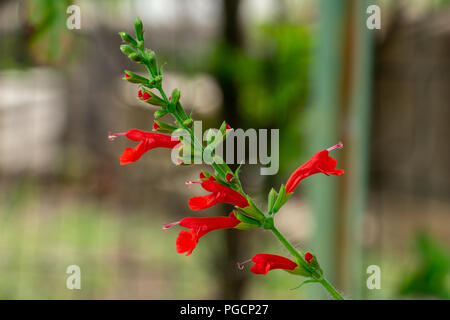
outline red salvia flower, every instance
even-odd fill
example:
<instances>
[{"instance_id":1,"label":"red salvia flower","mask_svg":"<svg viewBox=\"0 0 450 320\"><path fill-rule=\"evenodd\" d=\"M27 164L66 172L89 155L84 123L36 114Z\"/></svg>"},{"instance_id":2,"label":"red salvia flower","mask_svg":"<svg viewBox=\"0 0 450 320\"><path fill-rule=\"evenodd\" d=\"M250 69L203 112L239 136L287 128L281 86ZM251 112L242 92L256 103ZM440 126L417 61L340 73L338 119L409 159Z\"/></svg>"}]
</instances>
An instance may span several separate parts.
<instances>
[{"instance_id":1,"label":"red salvia flower","mask_svg":"<svg viewBox=\"0 0 450 320\"><path fill-rule=\"evenodd\" d=\"M216 182L214 177L211 176L206 180L199 182L203 188L207 191L211 192L211 194L204 196L199 196L189 199L189 206L191 210L200 210L208 208L213 206L218 203L229 203L241 208L249 206L248 200L242 195L238 192L226 186L220 184Z\"/></svg>"},{"instance_id":2,"label":"red salvia flower","mask_svg":"<svg viewBox=\"0 0 450 320\"><path fill-rule=\"evenodd\" d=\"M344 174L344 170L336 169L337 161L333 158L329 156L329 151L343 147L343 145L340 141L340 143L334 146L316 153L312 158L295 170L295 172L291 175L286 184L286 193L290 193L294 191L294 190L302 180L314 174L319 173L323 173L328 176L329 175L340 175Z\"/></svg>"},{"instance_id":3,"label":"red salvia flower","mask_svg":"<svg viewBox=\"0 0 450 320\"><path fill-rule=\"evenodd\" d=\"M147 132L136 129L131 129L124 133L114 133L109 135L109 138L112 142L116 137L124 135L129 139L135 141L141 141L136 147L132 148L130 147L126 148L120 158L120 164L125 165L136 161L146 152L152 149L157 148L173 148L179 144L179 140L172 140L171 136L153 132Z\"/></svg>"},{"instance_id":4,"label":"red salvia flower","mask_svg":"<svg viewBox=\"0 0 450 320\"><path fill-rule=\"evenodd\" d=\"M225 179L226 177L227 182L231 182L231 181L234 177L231 173L227 173Z\"/></svg>"},{"instance_id":5,"label":"red salvia flower","mask_svg":"<svg viewBox=\"0 0 450 320\"><path fill-rule=\"evenodd\" d=\"M153 124L153 129L156 130L160 128L160 127L155 121Z\"/></svg>"},{"instance_id":6,"label":"red salvia flower","mask_svg":"<svg viewBox=\"0 0 450 320\"><path fill-rule=\"evenodd\" d=\"M130 78L130 75L127 73L125 73L125 78Z\"/></svg>"},{"instance_id":7,"label":"red salvia flower","mask_svg":"<svg viewBox=\"0 0 450 320\"><path fill-rule=\"evenodd\" d=\"M243 264L252 261L255 263L250 269L250 271L256 274L261 274L265 275L271 270L278 269L282 269L286 270L291 271L297 268L298 266L296 263L289 259L278 255L268 254L256 254L251 259L238 264L239 269L243 269Z\"/></svg>"},{"instance_id":8,"label":"red salvia flower","mask_svg":"<svg viewBox=\"0 0 450 320\"><path fill-rule=\"evenodd\" d=\"M306 252L305 256L304 257L304 258L307 263L311 263L310 262L313 258L314 257L310 252Z\"/></svg>"},{"instance_id":9,"label":"red salvia flower","mask_svg":"<svg viewBox=\"0 0 450 320\"><path fill-rule=\"evenodd\" d=\"M236 218L233 212L227 217L213 217L197 218L191 217L185 218L180 221L169 224L163 226L163 230L166 230L174 225L179 225L190 230L181 230L178 235L176 242L176 249L179 254L186 253L186 256L190 255L195 248L200 238L209 232L220 229L233 228L239 225L242 222Z\"/></svg>"}]
</instances>

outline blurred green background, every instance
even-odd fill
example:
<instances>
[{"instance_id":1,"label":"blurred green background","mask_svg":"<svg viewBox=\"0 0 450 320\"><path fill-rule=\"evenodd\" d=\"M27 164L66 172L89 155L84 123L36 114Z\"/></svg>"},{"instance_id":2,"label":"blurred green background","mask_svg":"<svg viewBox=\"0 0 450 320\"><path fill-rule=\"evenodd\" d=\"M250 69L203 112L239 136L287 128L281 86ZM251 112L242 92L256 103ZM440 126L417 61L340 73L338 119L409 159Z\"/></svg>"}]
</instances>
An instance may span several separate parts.
<instances>
[{"instance_id":1,"label":"blurred green background","mask_svg":"<svg viewBox=\"0 0 450 320\"><path fill-rule=\"evenodd\" d=\"M178 86L184 104L206 127L218 127L224 118L233 128L280 128L280 171L274 176L259 176L259 165L244 165L241 171L244 187L263 208L267 191L285 182L292 171L316 152L343 140L345 148L333 154L346 173L342 178L318 176L305 180L275 220L282 233L299 248L315 251L330 280L347 299L450 298L450 180L449 163L450 11L448 1L416 0L397 1L341 0L102 0L92 1L9 0L0 2L0 299L309 299L328 298L322 288L311 285L292 291L302 280L280 270L261 276L237 269L235 264L260 252L289 255L271 234L261 230L243 231L231 230L214 232L201 239L194 253L188 257L175 253L176 230L162 232L161 225L189 216L226 215L231 208L224 204L199 213L188 210L187 199L202 192L196 187L186 188L183 182L195 179L202 166L174 167L167 150L154 150L133 165L119 166L119 156L130 141L107 142L108 131L124 131L132 127L150 131L153 122L152 113L141 107L136 97L136 87L121 80L124 69L145 72L121 54L119 31L131 32L136 15L144 21L146 45L156 51L160 63L166 63L164 85L168 92ZM67 266L75 264L81 267L81 290L66 289ZM368 6L374 4L381 7L381 30L369 30L366 25ZM66 8L73 3L81 9L81 30L68 30ZM382 288L370 290L366 284L368 266L380 266Z\"/></svg>"}]
</instances>

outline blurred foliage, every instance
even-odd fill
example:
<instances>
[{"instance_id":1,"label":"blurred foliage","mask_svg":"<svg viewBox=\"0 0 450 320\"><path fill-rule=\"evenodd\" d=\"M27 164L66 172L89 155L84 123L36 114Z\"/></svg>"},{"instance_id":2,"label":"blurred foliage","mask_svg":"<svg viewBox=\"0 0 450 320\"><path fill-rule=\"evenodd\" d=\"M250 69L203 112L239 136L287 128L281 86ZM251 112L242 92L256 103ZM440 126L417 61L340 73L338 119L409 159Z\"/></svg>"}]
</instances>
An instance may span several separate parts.
<instances>
[{"instance_id":1,"label":"blurred foliage","mask_svg":"<svg viewBox=\"0 0 450 320\"><path fill-rule=\"evenodd\" d=\"M243 127L264 128L280 128L280 170L289 167L291 162L298 160L299 151L296 147L302 144L298 124L305 106L308 92L308 78L311 43L311 36L309 30L303 26L284 24L272 24L258 27L255 35L247 50L232 49L223 44L218 45L212 56L212 72L233 79L237 84L238 89L239 113L240 117L243 121Z\"/></svg>"},{"instance_id":2,"label":"blurred foliage","mask_svg":"<svg viewBox=\"0 0 450 320\"><path fill-rule=\"evenodd\" d=\"M67 57L72 46L74 30L69 30L66 26L66 21L69 16L66 12L67 8L72 2L71 0L61 0L57 1L49 0L24 1L24 7L22 12L25 26L25 35L28 41L28 47L31 59L36 63L45 64L62 63Z\"/></svg>"},{"instance_id":3,"label":"blurred foliage","mask_svg":"<svg viewBox=\"0 0 450 320\"><path fill-rule=\"evenodd\" d=\"M430 235L424 234L419 234L416 240L416 250L418 255L419 261L415 269L405 275L399 290L399 295L406 296L425 297L445 299L450 299L450 251L435 240Z\"/></svg>"}]
</instances>

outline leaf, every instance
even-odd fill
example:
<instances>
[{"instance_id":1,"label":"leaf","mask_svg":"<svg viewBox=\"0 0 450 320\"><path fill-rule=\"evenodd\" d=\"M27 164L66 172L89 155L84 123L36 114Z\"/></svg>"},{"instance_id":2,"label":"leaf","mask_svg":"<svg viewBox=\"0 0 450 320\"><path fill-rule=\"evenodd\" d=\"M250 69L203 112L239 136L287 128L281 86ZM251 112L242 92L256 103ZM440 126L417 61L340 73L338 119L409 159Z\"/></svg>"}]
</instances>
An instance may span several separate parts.
<instances>
[{"instance_id":1,"label":"leaf","mask_svg":"<svg viewBox=\"0 0 450 320\"><path fill-rule=\"evenodd\" d=\"M318 280L310 279L308 280L306 280L302 282L299 286L289 289L292 290L298 289L304 285L310 283L319 282Z\"/></svg>"}]
</instances>

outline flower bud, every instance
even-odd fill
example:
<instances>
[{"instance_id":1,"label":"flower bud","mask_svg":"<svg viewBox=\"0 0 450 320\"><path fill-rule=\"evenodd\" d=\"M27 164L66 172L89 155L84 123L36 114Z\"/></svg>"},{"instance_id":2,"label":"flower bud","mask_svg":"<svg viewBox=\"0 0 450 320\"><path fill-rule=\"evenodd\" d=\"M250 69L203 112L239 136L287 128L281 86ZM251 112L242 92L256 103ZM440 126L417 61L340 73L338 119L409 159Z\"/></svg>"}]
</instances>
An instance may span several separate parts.
<instances>
[{"instance_id":1,"label":"flower bud","mask_svg":"<svg viewBox=\"0 0 450 320\"><path fill-rule=\"evenodd\" d=\"M274 213L278 212L281 207L286 203L292 194L293 193L286 193L286 190L284 185L282 185L280 189L279 193L275 202L273 206L273 208L272 212Z\"/></svg>"},{"instance_id":2,"label":"flower bud","mask_svg":"<svg viewBox=\"0 0 450 320\"><path fill-rule=\"evenodd\" d=\"M137 17L134 24L136 35L137 40L142 41L144 40L143 33L143 25L142 21L138 18Z\"/></svg>"},{"instance_id":3,"label":"flower bud","mask_svg":"<svg viewBox=\"0 0 450 320\"><path fill-rule=\"evenodd\" d=\"M129 44L133 46L133 47L137 47L138 45L138 44L134 38L132 36L125 32L119 32L120 37L121 37L124 42Z\"/></svg>"},{"instance_id":4,"label":"flower bud","mask_svg":"<svg viewBox=\"0 0 450 320\"><path fill-rule=\"evenodd\" d=\"M268 213L271 214L273 212L273 208L277 197L278 195L276 191L272 188L270 192L269 191L268 200Z\"/></svg>"},{"instance_id":5,"label":"flower bud","mask_svg":"<svg viewBox=\"0 0 450 320\"><path fill-rule=\"evenodd\" d=\"M166 107L166 105L165 101L152 92L148 91L144 89L142 89L138 91L138 95L139 99L153 105Z\"/></svg>"},{"instance_id":6,"label":"flower bud","mask_svg":"<svg viewBox=\"0 0 450 320\"><path fill-rule=\"evenodd\" d=\"M135 54L136 52L131 46L127 45L122 45L121 44L120 49L125 55L130 56L131 54Z\"/></svg>"},{"instance_id":7,"label":"flower bud","mask_svg":"<svg viewBox=\"0 0 450 320\"><path fill-rule=\"evenodd\" d=\"M132 83L142 84L145 85L149 83L149 80L145 78L127 70L125 70L125 75L123 79L128 81Z\"/></svg>"},{"instance_id":8,"label":"flower bud","mask_svg":"<svg viewBox=\"0 0 450 320\"><path fill-rule=\"evenodd\" d=\"M177 127L171 125L158 120L154 120L153 129L155 131L170 133L171 133L177 129Z\"/></svg>"},{"instance_id":9,"label":"flower bud","mask_svg":"<svg viewBox=\"0 0 450 320\"><path fill-rule=\"evenodd\" d=\"M143 57L138 53L133 53L127 56L131 59L129 60L131 60L138 63L143 63L144 61Z\"/></svg>"},{"instance_id":10,"label":"flower bud","mask_svg":"<svg viewBox=\"0 0 450 320\"><path fill-rule=\"evenodd\" d=\"M176 106L180 98L180 92L179 90L175 88L172 92L170 101L168 107L170 113L174 112L176 108Z\"/></svg>"},{"instance_id":11,"label":"flower bud","mask_svg":"<svg viewBox=\"0 0 450 320\"><path fill-rule=\"evenodd\" d=\"M163 109L157 110L154 114L154 118L160 118L167 114L168 114L168 112L167 108L165 108Z\"/></svg>"},{"instance_id":12,"label":"flower bud","mask_svg":"<svg viewBox=\"0 0 450 320\"><path fill-rule=\"evenodd\" d=\"M155 52L147 49L145 51L145 59L148 64L152 74L154 76L158 75L158 72L156 62L156 57Z\"/></svg>"},{"instance_id":13,"label":"flower bud","mask_svg":"<svg viewBox=\"0 0 450 320\"><path fill-rule=\"evenodd\" d=\"M192 126L193 122L194 121L190 118L186 120L183 122L183 124L184 126L190 128Z\"/></svg>"}]
</instances>

